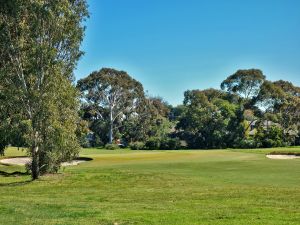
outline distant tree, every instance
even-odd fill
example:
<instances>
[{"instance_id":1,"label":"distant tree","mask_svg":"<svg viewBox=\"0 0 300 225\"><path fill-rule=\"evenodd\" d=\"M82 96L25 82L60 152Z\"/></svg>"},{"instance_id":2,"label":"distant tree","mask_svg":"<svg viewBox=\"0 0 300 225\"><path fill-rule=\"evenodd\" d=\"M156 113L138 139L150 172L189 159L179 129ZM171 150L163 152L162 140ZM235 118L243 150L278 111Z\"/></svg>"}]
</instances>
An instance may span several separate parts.
<instances>
[{"instance_id":1,"label":"distant tree","mask_svg":"<svg viewBox=\"0 0 300 225\"><path fill-rule=\"evenodd\" d=\"M261 125L258 129L257 133L255 134L254 138L257 144L257 147L269 148L274 147L281 147L285 145L284 138L284 134L283 129L277 126L271 126L267 129L264 129L263 125L262 127Z\"/></svg>"},{"instance_id":2,"label":"distant tree","mask_svg":"<svg viewBox=\"0 0 300 225\"><path fill-rule=\"evenodd\" d=\"M184 105L177 105L179 106L172 107L170 111L170 115L169 117L171 121L177 122L184 112L186 108Z\"/></svg>"},{"instance_id":3,"label":"distant tree","mask_svg":"<svg viewBox=\"0 0 300 225\"><path fill-rule=\"evenodd\" d=\"M170 109L170 105L163 100L163 99L159 97L154 97L156 98L146 96L142 104L138 107L135 115L128 117L126 121L124 121L124 125L120 131L123 136L127 142L144 142L151 137L157 139L161 139L169 135L173 126L174 126L169 120Z\"/></svg>"},{"instance_id":4,"label":"distant tree","mask_svg":"<svg viewBox=\"0 0 300 225\"><path fill-rule=\"evenodd\" d=\"M253 97L254 97L259 93L260 87L263 83L265 79L265 77L260 69L250 69L248 70L239 70L235 73L231 75L221 83L221 89L224 90L228 91L230 93L236 93L247 100L248 100Z\"/></svg>"},{"instance_id":5,"label":"distant tree","mask_svg":"<svg viewBox=\"0 0 300 225\"><path fill-rule=\"evenodd\" d=\"M282 104L285 98L286 94L283 90L279 85L275 85L273 82L269 81L266 80L261 87L261 88L258 94L255 98L255 103L259 105L262 108L267 111L272 112L278 107Z\"/></svg>"},{"instance_id":6,"label":"distant tree","mask_svg":"<svg viewBox=\"0 0 300 225\"><path fill-rule=\"evenodd\" d=\"M77 114L78 106L77 91L72 84L73 78L73 69L82 53L79 48L83 36L84 30L82 23L88 15L86 0L69 0L53 1L49 0L13 1L0 0L0 90L0 95L6 98L0 98L0 105L5 105L9 109L2 118L6 121L8 126L13 127L25 126L22 136L27 142L32 160L30 168L33 180L38 178L40 174L49 171L57 171L62 160L68 160L78 153L78 145L75 133L78 118Z\"/></svg>"},{"instance_id":7,"label":"distant tree","mask_svg":"<svg viewBox=\"0 0 300 225\"><path fill-rule=\"evenodd\" d=\"M78 123L76 131L76 135L79 141L80 146L83 147L89 147L90 145L89 140L88 142L87 136L89 133L90 132L89 127L89 122L86 120L80 119Z\"/></svg>"},{"instance_id":8,"label":"distant tree","mask_svg":"<svg viewBox=\"0 0 300 225\"><path fill-rule=\"evenodd\" d=\"M89 135L89 144L93 147L97 147L102 146L106 143L108 143L109 124L108 117L108 110L105 109L101 107L95 105L91 105L88 103L83 101L81 102L80 115L81 119L88 122L88 127L90 132ZM98 111L102 111L100 115Z\"/></svg>"},{"instance_id":9,"label":"distant tree","mask_svg":"<svg viewBox=\"0 0 300 225\"><path fill-rule=\"evenodd\" d=\"M281 106L278 110L278 114L279 122L282 127L283 128L285 133L286 141L294 142L295 137L297 136L300 130L300 97L296 97L292 96L294 97L289 97Z\"/></svg>"},{"instance_id":10,"label":"distant tree","mask_svg":"<svg viewBox=\"0 0 300 225\"><path fill-rule=\"evenodd\" d=\"M148 97L149 103L151 105L156 109L156 114L161 116L164 117L168 118L170 113L171 107L163 98L159 97Z\"/></svg>"},{"instance_id":11,"label":"distant tree","mask_svg":"<svg viewBox=\"0 0 300 225\"><path fill-rule=\"evenodd\" d=\"M263 114L268 115L265 119L278 123L284 131L286 140L292 142L295 138L300 129L300 96L299 87L294 86L292 83L285 81L280 80L274 82L266 81L262 86L257 98L256 103L263 106L265 113Z\"/></svg>"},{"instance_id":12,"label":"distant tree","mask_svg":"<svg viewBox=\"0 0 300 225\"><path fill-rule=\"evenodd\" d=\"M278 80L280 81L276 81L275 80L274 85L281 88L282 90L282 91L291 96L298 97L300 97L300 87L295 86L290 82L282 80Z\"/></svg>"},{"instance_id":13,"label":"distant tree","mask_svg":"<svg viewBox=\"0 0 300 225\"><path fill-rule=\"evenodd\" d=\"M178 131L180 132L183 139L187 142L189 147L194 148L218 148L227 147L228 143L227 139L228 137L228 127L232 118L235 114L236 107L225 100L215 97L210 99L206 96L207 90L202 91L196 90L186 91L184 95L184 105L186 108L180 117L177 127Z\"/></svg>"},{"instance_id":14,"label":"distant tree","mask_svg":"<svg viewBox=\"0 0 300 225\"><path fill-rule=\"evenodd\" d=\"M78 81L77 85L82 94L82 96L89 106L99 118L100 118L104 121L108 121L109 127L109 143L112 143L114 138L114 131L117 124L123 124L123 123L129 115L133 116L142 101L144 101L144 93L142 85L137 81L129 76L126 72L108 68L104 68L99 71L93 72L87 77Z\"/></svg>"}]
</instances>

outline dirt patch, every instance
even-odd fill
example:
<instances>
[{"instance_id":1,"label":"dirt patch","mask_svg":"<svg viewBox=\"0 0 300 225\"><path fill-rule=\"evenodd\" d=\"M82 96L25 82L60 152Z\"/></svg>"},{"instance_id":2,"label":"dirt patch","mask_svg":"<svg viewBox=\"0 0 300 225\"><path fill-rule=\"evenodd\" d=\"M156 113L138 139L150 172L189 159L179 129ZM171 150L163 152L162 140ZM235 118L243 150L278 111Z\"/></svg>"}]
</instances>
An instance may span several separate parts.
<instances>
[{"instance_id":1,"label":"dirt patch","mask_svg":"<svg viewBox=\"0 0 300 225\"><path fill-rule=\"evenodd\" d=\"M300 158L300 156L294 155L288 155L280 154L276 155L270 154L265 156L268 158L273 159L293 159Z\"/></svg>"},{"instance_id":2,"label":"dirt patch","mask_svg":"<svg viewBox=\"0 0 300 225\"><path fill-rule=\"evenodd\" d=\"M2 159L1 158L0 163L7 165L18 165L22 166L27 164L31 162L31 158L29 157L17 157L13 158L10 158ZM80 157L76 159L69 162L64 162L60 165L65 166L72 166L92 160L93 159L87 158L83 158L85 157L80 158Z\"/></svg>"}]
</instances>

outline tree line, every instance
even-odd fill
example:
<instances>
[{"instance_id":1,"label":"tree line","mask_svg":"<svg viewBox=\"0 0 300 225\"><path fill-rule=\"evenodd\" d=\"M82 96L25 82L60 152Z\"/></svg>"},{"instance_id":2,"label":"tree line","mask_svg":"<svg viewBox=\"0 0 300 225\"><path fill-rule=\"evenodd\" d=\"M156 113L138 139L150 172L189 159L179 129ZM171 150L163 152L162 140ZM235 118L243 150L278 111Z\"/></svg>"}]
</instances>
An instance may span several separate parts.
<instances>
[{"instance_id":1,"label":"tree line","mask_svg":"<svg viewBox=\"0 0 300 225\"><path fill-rule=\"evenodd\" d=\"M82 146L104 146L108 143L107 148L117 148L111 145L117 142L135 149L176 149L185 147L194 149L235 148L279 147L299 144L300 108L300 88L287 81L282 80L273 82L267 80L262 71L258 69L239 70L225 79L220 85L220 89L192 90L187 90L184 94L183 104L175 107L171 106L160 97L150 97L145 94L142 84L130 77L126 72L108 68L104 68L99 71L95 71L86 78L79 80L77 86L81 92L82 102L80 111L81 121L92 134L88 140L84 134L81 140Z\"/></svg>"},{"instance_id":2,"label":"tree line","mask_svg":"<svg viewBox=\"0 0 300 225\"><path fill-rule=\"evenodd\" d=\"M224 148L249 148L299 145L300 89L288 81L268 81L259 69L239 70L221 83L220 89L188 90L184 93L183 105L173 107L161 98L148 96L140 82L134 79L127 72L109 68L102 68L75 83L73 72L81 55L80 44L83 38L85 29L84 22L89 15L86 0L33 0L29 1L17 0L12 1L0 0L0 154L4 154L5 149L9 145L25 148L32 161L27 167L33 179L37 179L41 174L58 171L61 162L70 160L77 156L81 147L105 147L109 149L128 146L132 149L168 149L191 148L195 149Z\"/></svg>"}]
</instances>

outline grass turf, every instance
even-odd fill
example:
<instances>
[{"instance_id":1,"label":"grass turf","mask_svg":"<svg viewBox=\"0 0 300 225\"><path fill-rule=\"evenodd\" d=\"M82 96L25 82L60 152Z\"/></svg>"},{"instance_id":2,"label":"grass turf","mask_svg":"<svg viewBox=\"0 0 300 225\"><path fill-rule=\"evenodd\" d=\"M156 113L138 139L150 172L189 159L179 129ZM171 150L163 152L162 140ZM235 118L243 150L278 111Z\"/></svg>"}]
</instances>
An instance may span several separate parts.
<instances>
[{"instance_id":1,"label":"grass turf","mask_svg":"<svg viewBox=\"0 0 300 225\"><path fill-rule=\"evenodd\" d=\"M84 149L80 155L95 159L83 164L62 169L60 174L45 176L31 183L29 175L16 174L10 175L15 171L24 172L24 168L19 166L8 166L0 165L0 210L0 224L57 224L68 225L85 224L89 225L98 224L176 224L180 225L189 224L281 224L300 224L300 160L275 160L267 159L264 154L273 151L300 151L300 148L278 149L250 150L216 150L194 151L189 150L175 151L141 151L119 150L114 151L94 149ZM7 152L8 156L20 155L24 154L11 147Z\"/></svg>"}]
</instances>

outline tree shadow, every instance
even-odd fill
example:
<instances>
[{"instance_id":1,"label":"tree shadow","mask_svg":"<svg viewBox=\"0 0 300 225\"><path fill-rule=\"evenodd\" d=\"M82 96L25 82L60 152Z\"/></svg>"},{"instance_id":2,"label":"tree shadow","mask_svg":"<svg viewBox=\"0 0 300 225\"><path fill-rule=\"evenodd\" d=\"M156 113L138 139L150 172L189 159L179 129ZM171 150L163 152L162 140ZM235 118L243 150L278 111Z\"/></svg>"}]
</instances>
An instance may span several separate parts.
<instances>
[{"instance_id":1,"label":"tree shadow","mask_svg":"<svg viewBox=\"0 0 300 225\"><path fill-rule=\"evenodd\" d=\"M28 172L24 172L16 171L12 172L0 171L0 176L5 177L13 177L26 176L30 174ZM9 186L19 186L24 185L31 182L33 180L28 180L24 181L21 181L5 183L0 183L0 187Z\"/></svg>"},{"instance_id":2,"label":"tree shadow","mask_svg":"<svg viewBox=\"0 0 300 225\"><path fill-rule=\"evenodd\" d=\"M75 160L79 160L88 161L92 161L93 159L94 158L86 157L77 157L73 159Z\"/></svg>"},{"instance_id":3,"label":"tree shadow","mask_svg":"<svg viewBox=\"0 0 300 225\"><path fill-rule=\"evenodd\" d=\"M12 182L8 183L0 183L0 187L7 187L11 186L11 187L15 186L13 187L18 186L22 186L28 184L32 182L32 180L27 180L25 181Z\"/></svg>"},{"instance_id":4,"label":"tree shadow","mask_svg":"<svg viewBox=\"0 0 300 225\"><path fill-rule=\"evenodd\" d=\"M16 171L9 173L10 172L0 171L0 176L9 177L13 177L20 176L29 175L29 173L25 172Z\"/></svg>"}]
</instances>

